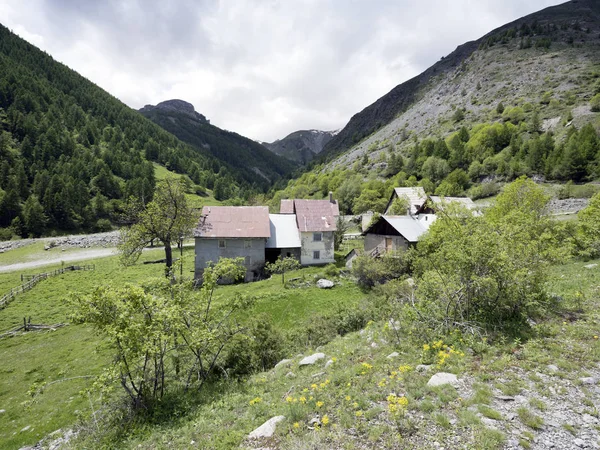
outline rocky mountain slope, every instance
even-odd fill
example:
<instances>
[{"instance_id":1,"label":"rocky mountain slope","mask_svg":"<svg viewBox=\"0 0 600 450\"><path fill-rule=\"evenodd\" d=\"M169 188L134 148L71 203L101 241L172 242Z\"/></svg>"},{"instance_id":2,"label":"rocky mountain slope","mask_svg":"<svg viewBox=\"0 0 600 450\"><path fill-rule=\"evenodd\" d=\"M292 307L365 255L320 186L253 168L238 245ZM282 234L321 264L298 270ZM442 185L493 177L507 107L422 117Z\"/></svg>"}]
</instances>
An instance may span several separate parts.
<instances>
[{"instance_id":1,"label":"rocky mountain slope","mask_svg":"<svg viewBox=\"0 0 600 450\"><path fill-rule=\"evenodd\" d=\"M201 151L208 152L218 159L237 169L240 176L250 183L254 183L266 188L279 179L291 173L296 166L289 161L272 153L260 144L252 140L235 133L221 129L213 125L201 114L195 111L194 106L182 100L167 100L155 106L145 105L139 112L181 140L191 145Z\"/></svg>"},{"instance_id":2,"label":"rocky mountain slope","mask_svg":"<svg viewBox=\"0 0 600 450\"><path fill-rule=\"evenodd\" d=\"M418 76L400 85L351 118L350 122L325 147L321 160L331 161L344 154L335 164L349 165L364 154L393 144L401 149L406 148L411 141L409 137L425 138L429 136L444 137L463 126L469 127L477 123L507 119L496 112L503 108L520 106L527 114L537 110L544 129L560 133L570 124L578 126L591 122L599 126L598 115L590 111L589 100L598 91L600 28L600 3L592 0L575 0L527 16L494 30L476 41L465 43Z\"/></svg>"},{"instance_id":3,"label":"rocky mountain slope","mask_svg":"<svg viewBox=\"0 0 600 450\"><path fill-rule=\"evenodd\" d=\"M337 133L337 131L302 130L291 133L284 138L271 143L261 143L267 148L274 153L285 158L303 165L305 165L312 160L322 151L325 146Z\"/></svg>"}]
</instances>

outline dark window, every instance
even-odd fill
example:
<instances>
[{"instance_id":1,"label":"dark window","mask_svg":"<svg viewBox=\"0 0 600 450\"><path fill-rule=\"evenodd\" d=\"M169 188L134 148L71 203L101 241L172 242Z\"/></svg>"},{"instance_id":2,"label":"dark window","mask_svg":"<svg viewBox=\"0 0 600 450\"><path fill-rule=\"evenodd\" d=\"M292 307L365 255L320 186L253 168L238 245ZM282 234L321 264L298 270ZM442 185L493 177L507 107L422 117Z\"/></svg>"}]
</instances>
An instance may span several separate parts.
<instances>
[{"instance_id":1,"label":"dark window","mask_svg":"<svg viewBox=\"0 0 600 450\"><path fill-rule=\"evenodd\" d=\"M322 233L313 233L313 240L314 242L318 242L322 241Z\"/></svg>"},{"instance_id":2,"label":"dark window","mask_svg":"<svg viewBox=\"0 0 600 450\"><path fill-rule=\"evenodd\" d=\"M318 260L320 259L320 251L313 251L313 259Z\"/></svg>"},{"instance_id":3,"label":"dark window","mask_svg":"<svg viewBox=\"0 0 600 450\"><path fill-rule=\"evenodd\" d=\"M218 246L220 247L218 248L226 248L226 241L224 240L219 240Z\"/></svg>"}]
</instances>

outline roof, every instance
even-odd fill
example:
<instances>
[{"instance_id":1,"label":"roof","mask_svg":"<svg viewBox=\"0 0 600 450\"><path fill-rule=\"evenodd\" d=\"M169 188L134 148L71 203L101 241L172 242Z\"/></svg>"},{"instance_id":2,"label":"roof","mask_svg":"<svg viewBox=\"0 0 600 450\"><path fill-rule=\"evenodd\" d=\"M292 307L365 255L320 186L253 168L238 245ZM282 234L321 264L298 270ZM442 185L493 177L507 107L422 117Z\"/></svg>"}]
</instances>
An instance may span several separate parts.
<instances>
[{"instance_id":1,"label":"roof","mask_svg":"<svg viewBox=\"0 0 600 450\"><path fill-rule=\"evenodd\" d=\"M301 248L301 241L296 222L296 215L292 214L269 214L270 230L270 236L266 243L266 248Z\"/></svg>"},{"instance_id":2,"label":"roof","mask_svg":"<svg viewBox=\"0 0 600 450\"><path fill-rule=\"evenodd\" d=\"M264 206L203 206L202 213L198 224L194 231L194 237L217 238L269 238L271 234L270 229L268 207Z\"/></svg>"},{"instance_id":3,"label":"roof","mask_svg":"<svg viewBox=\"0 0 600 450\"><path fill-rule=\"evenodd\" d=\"M386 213L393 202L394 198L404 196L409 199L410 206L410 210L411 214L416 214L419 208L423 206L427 199L427 196L422 186L418 186L416 187L399 187L395 188L391 198L386 207Z\"/></svg>"},{"instance_id":4,"label":"roof","mask_svg":"<svg viewBox=\"0 0 600 450\"><path fill-rule=\"evenodd\" d=\"M303 232L336 231L336 217L339 216L339 207L337 201L321 200L302 200L294 199L294 206L297 219L297 223L298 229Z\"/></svg>"},{"instance_id":5,"label":"roof","mask_svg":"<svg viewBox=\"0 0 600 450\"><path fill-rule=\"evenodd\" d=\"M430 196L431 200L434 204L438 205L446 203L457 202L470 209L476 209L476 204L468 197L452 197Z\"/></svg>"},{"instance_id":6,"label":"roof","mask_svg":"<svg viewBox=\"0 0 600 450\"><path fill-rule=\"evenodd\" d=\"M294 214L294 200L292 199L281 199L280 204L280 214Z\"/></svg>"},{"instance_id":7,"label":"roof","mask_svg":"<svg viewBox=\"0 0 600 450\"><path fill-rule=\"evenodd\" d=\"M424 214L417 216L411 216L407 215L401 216L381 216L379 220L384 220L409 242L417 242L422 235L428 230L430 225L435 221L436 215ZM374 224L372 224L363 234L367 234Z\"/></svg>"}]
</instances>

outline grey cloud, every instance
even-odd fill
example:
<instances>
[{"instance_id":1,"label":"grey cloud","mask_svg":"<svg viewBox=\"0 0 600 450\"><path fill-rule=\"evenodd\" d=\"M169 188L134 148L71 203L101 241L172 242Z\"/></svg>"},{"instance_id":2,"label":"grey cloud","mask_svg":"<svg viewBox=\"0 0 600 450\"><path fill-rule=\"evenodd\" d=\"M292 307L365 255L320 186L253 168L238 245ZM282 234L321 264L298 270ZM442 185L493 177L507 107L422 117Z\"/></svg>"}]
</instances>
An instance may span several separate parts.
<instances>
[{"instance_id":1,"label":"grey cloud","mask_svg":"<svg viewBox=\"0 0 600 450\"><path fill-rule=\"evenodd\" d=\"M466 41L476 39L497 26L560 1L552 0L455 0L432 0L417 2L410 0L296 0L276 1L242 0L228 1L160 0L88 1L66 0L23 0L22 4L0 0L0 10L8 27L17 27L27 36L35 36L42 48L134 108L175 97L190 101L216 125L261 140L272 141L300 128L334 129L342 127L355 114L397 85L422 71Z\"/></svg>"}]
</instances>

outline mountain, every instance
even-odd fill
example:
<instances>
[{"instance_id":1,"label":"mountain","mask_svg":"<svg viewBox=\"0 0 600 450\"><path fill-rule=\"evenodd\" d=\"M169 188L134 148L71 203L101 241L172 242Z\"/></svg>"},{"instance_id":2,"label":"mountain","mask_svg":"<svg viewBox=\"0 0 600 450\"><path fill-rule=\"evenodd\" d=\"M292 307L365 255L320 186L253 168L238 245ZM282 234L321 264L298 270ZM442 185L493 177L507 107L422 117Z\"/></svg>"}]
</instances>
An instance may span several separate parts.
<instances>
[{"instance_id":1,"label":"mountain","mask_svg":"<svg viewBox=\"0 0 600 450\"><path fill-rule=\"evenodd\" d=\"M131 196L150 201L155 183L153 161L178 173L187 174L197 186L212 189L217 181L228 183L228 194L233 196L239 187L248 192L251 186L228 165L216 159L210 152L187 145L91 82L9 31L6 27L0 25L0 240L10 238L13 234L36 236L49 231L103 230L119 219L124 201Z\"/></svg>"},{"instance_id":2,"label":"mountain","mask_svg":"<svg viewBox=\"0 0 600 450\"><path fill-rule=\"evenodd\" d=\"M534 13L498 28L475 41L465 43L419 75L401 84L351 118L348 124L325 146L321 159L330 161L340 154L351 150L352 156L344 160L349 163L361 156L375 142L388 140L398 146L410 135L420 137L447 135L461 126L487 121L501 120L492 114L500 102L505 107L533 105L546 130L570 110L578 123L598 121L592 117L580 118L591 114L585 107L595 92L594 83L599 73L600 2L593 0L574 0L569 2Z\"/></svg>"},{"instance_id":3,"label":"mountain","mask_svg":"<svg viewBox=\"0 0 600 450\"><path fill-rule=\"evenodd\" d=\"M295 165L280 156L275 155L262 145L252 140L235 133L221 129L211 124L203 115L196 112L193 105L182 100L167 100L155 106L147 105L140 109L140 113L180 139L202 152L207 152L233 168L237 175L250 184L256 185L265 190L278 180L288 175L295 169Z\"/></svg>"},{"instance_id":4,"label":"mountain","mask_svg":"<svg viewBox=\"0 0 600 450\"><path fill-rule=\"evenodd\" d=\"M301 130L292 133L284 138L271 143L261 143L269 150L278 155L302 165L308 164L314 157L320 153L328 142L336 135L337 131Z\"/></svg>"},{"instance_id":5,"label":"mountain","mask_svg":"<svg viewBox=\"0 0 600 450\"><path fill-rule=\"evenodd\" d=\"M600 180L600 2L593 0L574 0L524 17L494 30L477 40L465 43L419 75L401 84L354 116L344 128L329 141L313 165L313 170L292 181L275 198L320 198L333 190L343 212L359 214L369 210L382 212L393 187L421 185L428 193L445 196L469 196L474 199L494 195L503 183L524 175L540 180L582 183ZM589 197L596 187L591 186L582 192Z\"/></svg>"}]
</instances>

